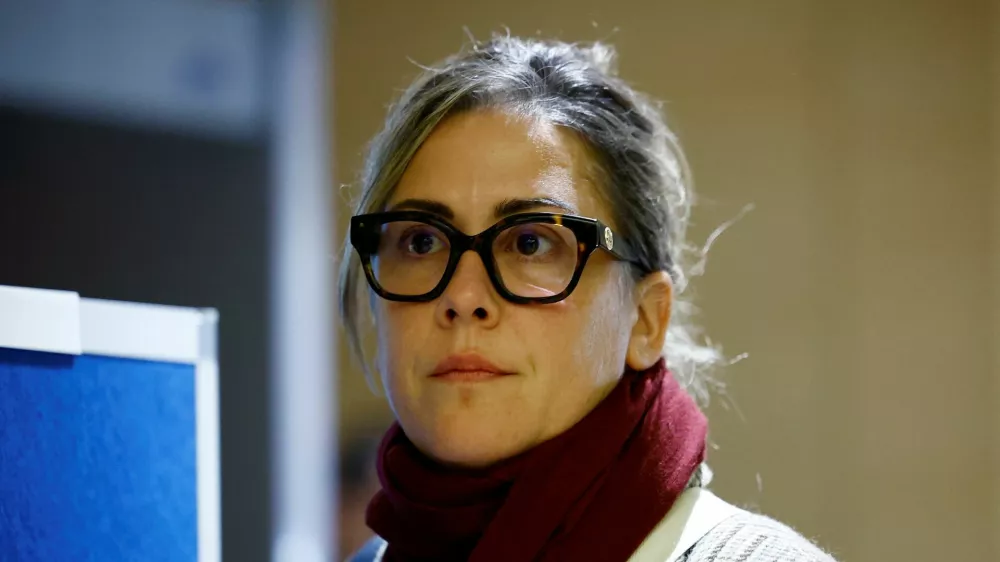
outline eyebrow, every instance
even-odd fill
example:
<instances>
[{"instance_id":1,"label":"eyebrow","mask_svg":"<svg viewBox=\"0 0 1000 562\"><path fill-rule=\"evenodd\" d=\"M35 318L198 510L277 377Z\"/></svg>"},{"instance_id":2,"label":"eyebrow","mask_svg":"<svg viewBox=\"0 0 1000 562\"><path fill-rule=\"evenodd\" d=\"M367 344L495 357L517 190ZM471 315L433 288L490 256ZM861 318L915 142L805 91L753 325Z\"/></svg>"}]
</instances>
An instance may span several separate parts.
<instances>
[{"instance_id":1,"label":"eyebrow","mask_svg":"<svg viewBox=\"0 0 1000 562\"><path fill-rule=\"evenodd\" d=\"M493 209L494 218L499 219L515 214L526 212L546 207L555 208L571 214L577 214L577 210L571 204L554 198L542 197L540 198L508 198L496 204ZM455 217L455 211L448 205L435 200L411 198L398 202L390 207L388 211L407 210L416 210L428 212L452 221Z\"/></svg>"},{"instance_id":2,"label":"eyebrow","mask_svg":"<svg viewBox=\"0 0 1000 562\"><path fill-rule=\"evenodd\" d=\"M550 207L559 209L567 213L573 214L577 214L576 209L569 203L553 198L541 197L543 198L510 199L506 199L494 206L494 217L500 219L510 215L534 210L545 207Z\"/></svg>"},{"instance_id":3,"label":"eyebrow","mask_svg":"<svg viewBox=\"0 0 1000 562\"><path fill-rule=\"evenodd\" d=\"M387 211L410 210L415 210L428 212L449 220L453 220L455 215L454 211L447 205L433 200L409 198L399 202L391 206Z\"/></svg>"}]
</instances>

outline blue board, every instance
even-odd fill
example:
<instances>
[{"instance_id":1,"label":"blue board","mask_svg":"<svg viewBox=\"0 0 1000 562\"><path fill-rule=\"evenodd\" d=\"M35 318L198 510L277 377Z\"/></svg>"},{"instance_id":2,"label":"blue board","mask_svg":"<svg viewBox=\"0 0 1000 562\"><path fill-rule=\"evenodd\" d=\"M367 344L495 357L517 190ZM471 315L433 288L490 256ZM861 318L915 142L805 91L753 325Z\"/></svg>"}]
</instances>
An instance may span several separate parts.
<instances>
[{"instance_id":1,"label":"blue board","mask_svg":"<svg viewBox=\"0 0 1000 562\"><path fill-rule=\"evenodd\" d=\"M195 365L88 355L67 355L0 348L0 560L5 562L64 561L150 561L195 562L198 558L195 386Z\"/></svg>"}]
</instances>

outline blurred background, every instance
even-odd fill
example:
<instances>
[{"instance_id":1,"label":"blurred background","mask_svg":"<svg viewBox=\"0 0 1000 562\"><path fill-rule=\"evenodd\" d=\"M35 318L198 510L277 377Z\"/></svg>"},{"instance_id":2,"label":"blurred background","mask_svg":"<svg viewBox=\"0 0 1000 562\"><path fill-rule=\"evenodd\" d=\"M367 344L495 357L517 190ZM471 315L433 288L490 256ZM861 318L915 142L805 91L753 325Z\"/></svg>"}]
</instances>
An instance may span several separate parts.
<instances>
[{"instance_id":1,"label":"blurred background","mask_svg":"<svg viewBox=\"0 0 1000 562\"><path fill-rule=\"evenodd\" d=\"M224 554L229 561L340 559L365 539L363 508L376 486L371 464L377 441L392 417L346 352L332 303L333 271L366 141L379 129L388 104L420 69L460 48L470 34L483 39L496 32L615 44L623 78L658 99L688 152L700 198L691 235L699 241L750 203L756 208L716 241L705 276L693 283L706 331L729 355L749 358L718 373L727 388L709 404L715 489L729 500L782 519L844 560L1000 560L1000 5L994 0L878 0L737 2L549 0L478 3L452 1L224 2L106 0L91 2L5 0L0 12L0 284L69 289L88 296L220 309Z\"/></svg>"}]
</instances>

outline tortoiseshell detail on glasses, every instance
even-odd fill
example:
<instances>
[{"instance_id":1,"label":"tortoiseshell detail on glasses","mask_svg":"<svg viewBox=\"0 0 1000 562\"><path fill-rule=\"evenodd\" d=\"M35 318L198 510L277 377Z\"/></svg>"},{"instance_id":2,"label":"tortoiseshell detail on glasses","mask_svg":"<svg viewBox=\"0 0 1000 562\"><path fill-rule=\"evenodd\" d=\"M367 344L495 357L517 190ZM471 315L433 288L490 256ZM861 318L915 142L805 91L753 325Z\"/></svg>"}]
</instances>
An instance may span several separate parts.
<instances>
[{"instance_id":1,"label":"tortoiseshell detail on glasses","mask_svg":"<svg viewBox=\"0 0 1000 562\"><path fill-rule=\"evenodd\" d=\"M619 260L628 262L642 268L626 241L612 233L612 229L597 219L567 214L551 213L522 213L505 217L483 232L472 236L465 234L437 215L423 211L392 211L351 217L350 242L358 253L369 285L380 296L388 300L404 302L426 302L438 298L444 291L451 279L462 255L468 251L476 252L482 260L493 287L504 299L517 304L546 304L561 301L570 295L577 285L590 255L599 247ZM492 254L492 246L496 236L507 228L528 223L554 224L570 229L575 235L578 248L576 267L570 282L561 293L543 297L525 297L514 294L505 287L498 274L496 262ZM438 284L429 292L417 295L401 295L386 291L378 281L372 265L372 257L379 249L381 230L384 224L397 221L409 221L423 223L437 228L448 238L450 253L447 265Z\"/></svg>"}]
</instances>

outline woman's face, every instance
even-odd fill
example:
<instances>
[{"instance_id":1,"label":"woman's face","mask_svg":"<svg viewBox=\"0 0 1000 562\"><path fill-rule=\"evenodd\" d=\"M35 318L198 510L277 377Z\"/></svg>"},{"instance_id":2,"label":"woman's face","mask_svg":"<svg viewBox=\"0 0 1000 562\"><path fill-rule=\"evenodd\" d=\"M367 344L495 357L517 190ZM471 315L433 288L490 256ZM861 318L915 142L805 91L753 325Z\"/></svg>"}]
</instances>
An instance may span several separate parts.
<instances>
[{"instance_id":1,"label":"woman's face","mask_svg":"<svg viewBox=\"0 0 1000 562\"><path fill-rule=\"evenodd\" d=\"M630 348L649 326L626 278L626 267L599 250L592 255L573 294L559 303L538 305L513 304L503 299L493 287L479 255L466 251L444 293L433 302L407 303L377 299L375 312L379 341L379 369L392 408L408 437L426 454L445 463L480 467L516 455L566 430L591 410L616 385L628 358L633 367L645 368L659 353L636 356ZM587 150L575 136L545 122L516 119L502 113L482 111L459 114L441 123L416 153L387 205L387 209L427 208L430 201L449 211L448 221L467 234L478 234L502 218L502 207L521 201L546 199L560 204L521 205L520 211L567 212L598 219L614 227L608 209L587 173ZM479 369L483 360L505 374L453 373L450 369ZM669 318L669 285L665 315Z\"/></svg>"}]
</instances>

